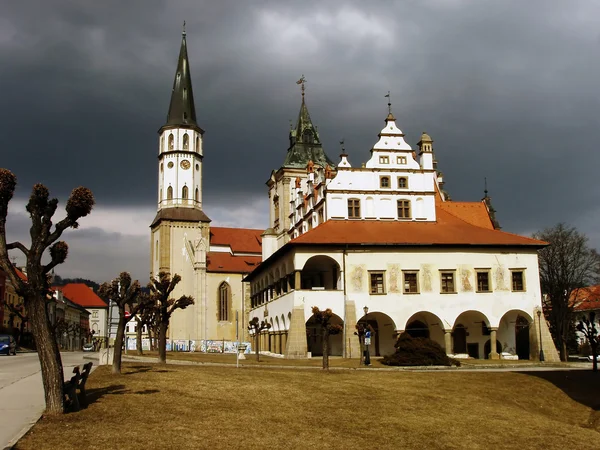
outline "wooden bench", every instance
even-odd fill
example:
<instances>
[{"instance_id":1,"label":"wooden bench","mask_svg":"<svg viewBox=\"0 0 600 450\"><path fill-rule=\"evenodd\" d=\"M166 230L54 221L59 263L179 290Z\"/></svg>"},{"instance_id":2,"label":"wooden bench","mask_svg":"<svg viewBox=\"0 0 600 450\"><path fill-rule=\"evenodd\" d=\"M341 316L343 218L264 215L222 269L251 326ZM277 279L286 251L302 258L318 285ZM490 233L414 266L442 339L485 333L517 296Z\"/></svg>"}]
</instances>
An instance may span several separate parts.
<instances>
[{"instance_id":1,"label":"wooden bench","mask_svg":"<svg viewBox=\"0 0 600 450\"><path fill-rule=\"evenodd\" d=\"M87 400L86 396L85 385L93 364L91 361L83 365L83 371L80 371L80 366L75 366L73 370L74 375L73 375L70 380L64 382L64 392L66 409L72 411L79 411L83 407L87 407Z\"/></svg>"}]
</instances>

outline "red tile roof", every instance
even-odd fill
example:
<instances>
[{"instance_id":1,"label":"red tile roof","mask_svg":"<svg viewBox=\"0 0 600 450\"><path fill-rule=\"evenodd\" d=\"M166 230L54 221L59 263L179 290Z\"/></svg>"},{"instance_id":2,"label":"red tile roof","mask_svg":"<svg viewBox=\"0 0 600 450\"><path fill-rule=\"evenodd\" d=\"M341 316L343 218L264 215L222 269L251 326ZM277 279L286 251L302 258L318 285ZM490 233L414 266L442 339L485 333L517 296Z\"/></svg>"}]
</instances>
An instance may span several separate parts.
<instances>
[{"instance_id":1,"label":"red tile roof","mask_svg":"<svg viewBox=\"0 0 600 450\"><path fill-rule=\"evenodd\" d=\"M207 271L215 273L241 273L246 274L251 272L260 264L262 257L260 256L235 256L225 252L207 252Z\"/></svg>"},{"instance_id":2,"label":"red tile roof","mask_svg":"<svg viewBox=\"0 0 600 450\"><path fill-rule=\"evenodd\" d=\"M63 295L73 302L85 308L103 307L107 307L107 304L89 287L83 283L69 283L63 286L53 286L53 289L61 291Z\"/></svg>"},{"instance_id":3,"label":"red tile roof","mask_svg":"<svg viewBox=\"0 0 600 450\"><path fill-rule=\"evenodd\" d=\"M579 312L596 310L600 310L600 285L597 285L579 289L571 295L571 301L575 301L574 310Z\"/></svg>"},{"instance_id":4,"label":"red tile roof","mask_svg":"<svg viewBox=\"0 0 600 450\"><path fill-rule=\"evenodd\" d=\"M255 253L260 254L262 253L261 244L261 235L265 230L237 228L210 227L210 241L211 245L217 245L230 246L234 253Z\"/></svg>"},{"instance_id":5,"label":"red tile roof","mask_svg":"<svg viewBox=\"0 0 600 450\"><path fill-rule=\"evenodd\" d=\"M438 204L437 212L441 209L471 224L476 226L493 230L494 227L489 215L486 205L482 202L465 202L445 201Z\"/></svg>"},{"instance_id":6,"label":"red tile roof","mask_svg":"<svg viewBox=\"0 0 600 450\"><path fill-rule=\"evenodd\" d=\"M368 221L364 220L330 220L289 242L293 245L316 244L399 245L443 245L476 246L524 246L541 247L546 246L546 242L501 231L475 225L462 219L442 208L437 208L437 222ZM481 219L474 218L473 222Z\"/></svg>"}]
</instances>

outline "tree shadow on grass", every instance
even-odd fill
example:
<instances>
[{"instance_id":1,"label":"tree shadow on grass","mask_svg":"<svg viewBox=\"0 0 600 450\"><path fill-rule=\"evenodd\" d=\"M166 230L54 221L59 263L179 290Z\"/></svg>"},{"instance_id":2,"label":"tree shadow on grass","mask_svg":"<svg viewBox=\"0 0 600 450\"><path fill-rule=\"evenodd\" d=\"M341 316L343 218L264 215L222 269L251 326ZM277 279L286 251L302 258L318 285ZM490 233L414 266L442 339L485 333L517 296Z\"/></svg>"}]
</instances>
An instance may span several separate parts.
<instances>
[{"instance_id":1,"label":"tree shadow on grass","mask_svg":"<svg viewBox=\"0 0 600 450\"><path fill-rule=\"evenodd\" d=\"M130 392L125 385L120 384L118 385L112 385L104 387L98 388L86 389L86 397L88 405L95 402L106 395L122 395Z\"/></svg>"},{"instance_id":2,"label":"tree shadow on grass","mask_svg":"<svg viewBox=\"0 0 600 450\"><path fill-rule=\"evenodd\" d=\"M129 368L128 368L126 372L123 373L123 375L130 375L140 373L145 373L153 370L151 366L134 366Z\"/></svg>"},{"instance_id":3,"label":"tree shadow on grass","mask_svg":"<svg viewBox=\"0 0 600 450\"><path fill-rule=\"evenodd\" d=\"M600 411L600 372L595 373L590 370L567 370L563 371L524 371L519 373L540 378L550 382L567 394L572 399L596 411Z\"/></svg>"}]
</instances>

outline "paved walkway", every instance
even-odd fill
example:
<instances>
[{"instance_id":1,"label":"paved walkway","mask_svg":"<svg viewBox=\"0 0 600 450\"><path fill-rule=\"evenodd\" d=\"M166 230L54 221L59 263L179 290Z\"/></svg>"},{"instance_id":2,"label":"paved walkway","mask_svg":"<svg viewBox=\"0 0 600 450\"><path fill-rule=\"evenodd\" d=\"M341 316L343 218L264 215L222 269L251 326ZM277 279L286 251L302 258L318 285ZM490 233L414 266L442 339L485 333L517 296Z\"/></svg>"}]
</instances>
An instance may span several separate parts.
<instances>
[{"instance_id":1,"label":"paved walkway","mask_svg":"<svg viewBox=\"0 0 600 450\"><path fill-rule=\"evenodd\" d=\"M0 450L9 449L35 424L40 417L45 407L45 401L39 361L37 353L18 353L17 356L0 356L0 420L2 424L0 428ZM63 366L66 378L70 377L74 366L84 364L83 352L62 353Z\"/></svg>"}]
</instances>

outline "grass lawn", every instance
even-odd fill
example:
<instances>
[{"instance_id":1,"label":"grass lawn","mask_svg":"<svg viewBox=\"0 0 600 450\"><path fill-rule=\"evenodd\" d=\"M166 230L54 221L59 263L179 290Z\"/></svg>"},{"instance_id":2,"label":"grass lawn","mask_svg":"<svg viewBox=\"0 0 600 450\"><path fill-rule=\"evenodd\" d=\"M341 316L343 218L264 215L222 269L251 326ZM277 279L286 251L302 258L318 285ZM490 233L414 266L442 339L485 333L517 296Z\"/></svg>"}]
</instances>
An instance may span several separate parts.
<instances>
[{"instance_id":1,"label":"grass lawn","mask_svg":"<svg viewBox=\"0 0 600 450\"><path fill-rule=\"evenodd\" d=\"M88 397L91 403L86 410L57 417L45 417L17 444L16 449L129 449L262 448L328 448L359 449L402 448L464 448L477 449L536 448L553 449L597 447L600 442L600 377L588 371L540 372L533 373L447 372L315 371L224 367L139 364L125 363L123 376L111 376L109 366L99 367L88 380Z\"/></svg>"}]
</instances>

